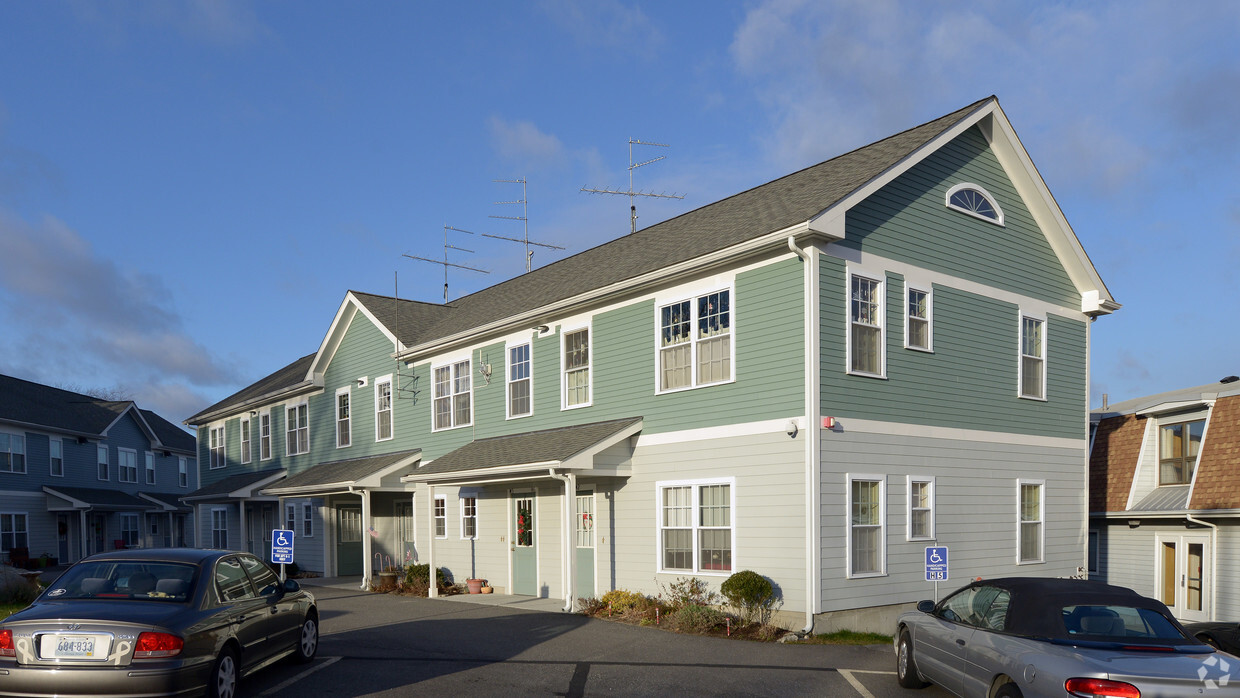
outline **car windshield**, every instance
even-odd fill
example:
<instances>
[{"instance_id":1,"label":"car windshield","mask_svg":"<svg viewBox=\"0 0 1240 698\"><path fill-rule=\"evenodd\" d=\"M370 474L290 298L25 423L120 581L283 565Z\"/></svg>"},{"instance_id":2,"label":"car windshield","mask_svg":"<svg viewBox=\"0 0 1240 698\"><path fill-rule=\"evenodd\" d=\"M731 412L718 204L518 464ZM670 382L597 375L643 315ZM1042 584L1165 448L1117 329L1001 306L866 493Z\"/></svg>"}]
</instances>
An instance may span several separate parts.
<instances>
[{"instance_id":1,"label":"car windshield","mask_svg":"<svg viewBox=\"0 0 1240 698\"><path fill-rule=\"evenodd\" d=\"M81 599L130 599L172 602L184 602L189 598L197 575L197 567L188 564L148 561L110 561L81 562L68 570L45 591L43 597L48 600Z\"/></svg>"},{"instance_id":2,"label":"car windshield","mask_svg":"<svg viewBox=\"0 0 1240 698\"><path fill-rule=\"evenodd\" d=\"M1085 640L1128 642L1179 640L1186 639L1171 620L1155 609L1109 604L1105 605L1071 605L1062 608L1062 619L1068 636Z\"/></svg>"}]
</instances>

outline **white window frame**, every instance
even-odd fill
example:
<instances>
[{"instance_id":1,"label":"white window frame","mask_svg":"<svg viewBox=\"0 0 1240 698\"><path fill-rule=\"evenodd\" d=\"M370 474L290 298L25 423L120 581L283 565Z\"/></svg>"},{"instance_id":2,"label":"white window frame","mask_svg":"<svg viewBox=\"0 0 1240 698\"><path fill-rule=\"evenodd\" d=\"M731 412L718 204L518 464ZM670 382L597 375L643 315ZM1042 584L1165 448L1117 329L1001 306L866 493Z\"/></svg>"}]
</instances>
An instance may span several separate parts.
<instances>
[{"instance_id":1,"label":"white window frame","mask_svg":"<svg viewBox=\"0 0 1240 698\"><path fill-rule=\"evenodd\" d=\"M285 405L286 430L286 456L294 456L309 453L310 449L310 421L308 407L308 401L304 400L296 403ZM304 408L306 423L304 427L299 426L301 413ZM300 450L303 429L305 434L305 450ZM290 412L294 413L294 419L289 419Z\"/></svg>"},{"instance_id":2,"label":"white window frame","mask_svg":"<svg viewBox=\"0 0 1240 698\"><path fill-rule=\"evenodd\" d=\"M49 476L54 477L64 477L64 448L63 439L57 438L51 438L49 441Z\"/></svg>"},{"instance_id":3,"label":"white window frame","mask_svg":"<svg viewBox=\"0 0 1240 698\"><path fill-rule=\"evenodd\" d=\"M213 470L224 468L227 462L226 455L226 434L225 425L220 425L219 427L209 427L209 469Z\"/></svg>"},{"instance_id":4,"label":"white window frame","mask_svg":"<svg viewBox=\"0 0 1240 698\"><path fill-rule=\"evenodd\" d=\"M957 184L947 190L944 200L946 207L994 225L1004 226L1004 214L995 197L989 193L986 189L975 183L967 182ZM997 216L997 220L977 213L966 208L952 203L951 199L961 189L973 189L980 193L994 210Z\"/></svg>"},{"instance_id":5,"label":"white window frame","mask_svg":"<svg viewBox=\"0 0 1240 698\"><path fill-rule=\"evenodd\" d=\"M1015 556L1017 565L1042 564L1046 563L1045 546L1046 512L1046 481L1041 479L1018 479L1016 485L1016 547ZM1035 520L1038 524L1038 546L1039 555L1037 559L1026 560L1022 558L1023 528L1023 523L1031 523L1023 520L1023 506L1022 493L1025 486L1037 486L1039 499L1038 505L1039 519Z\"/></svg>"},{"instance_id":6,"label":"white window frame","mask_svg":"<svg viewBox=\"0 0 1240 698\"><path fill-rule=\"evenodd\" d=\"M156 485L156 471L154 457L154 453L150 451L146 451L144 455L145 461L145 484L150 485Z\"/></svg>"},{"instance_id":7,"label":"white window frame","mask_svg":"<svg viewBox=\"0 0 1240 698\"><path fill-rule=\"evenodd\" d=\"M1047 402L1047 382L1048 372L1047 349L1049 340L1048 335L1048 324L1046 316L1021 311L1019 315L1018 330L1017 336L1018 340L1018 379L1017 392L1019 398ZM1024 393L1024 366L1026 357L1040 361L1041 370L1040 395L1030 395ZM1025 320L1039 322L1041 330L1040 356L1030 355L1025 354Z\"/></svg>"},{"instance_id":8,"label":"white window frame","mask_svg":"<svg viewBox=\"0 0 1240 698\"><path fill-rule=\"evenodd\" d=\"M240 438L240 462L243 464L249 464L252 458L251 421L248 417L243 417L239 420Z\"/></svg>"},{"instance_id":9,"label":"white window frame","mask_svg":"<svg viewBox=\"0 0 1240 698\"><path fill-rule=\"evenodd\" d=\"M178 478L179 486L183 488L188 488L188 461L186 457L182 456L178 458Z\"/></svg>"},{"instance_id":10,"label":"white window frame","mask_svg":"<svg viewBox=\"0 0 1240 698\"><path fill-rule=\"evenodd\" d=\"M906 541L936 541L936 482L934 476L921 476L909 475L907 479L906 499L907 515ZM913 513L918 510L927 510L927 534L923 536L915 536L913 529ZM914 507L912 497L914 484L927 484L929 507Z\"/></svg>"},{"instance_id":11,"label":"white window frame","mask_svg":"<svg viewBox=\"0 0 1240 698\"><path fill-rule=\"evenodd\" d=\"M1100 531L1095 529L1087 531L1087 572L1091 573L1095 573L1099 572L1100 564Z\"/></svg>"},{"instance_id":12,"label":"white window frame","mask_svg":"<svg viewBox=\"0 0 1240 698\"><path fill-rule=\"evenodd\" d=\"M97 444L97 480L110 481L110 448L105 444Z\"/></svg>"},{"instance_id":13,"label":"white window frame","mask_svg":"<svg viewBox=\"0 0 1240 698\"><path fill-rule=\"evenodd\" d=\"M563 328L560 333L559 352L559 366L561 406L561 410L577 409L592 406L594 395L593 383L596 377L593 357L594 341L592 323ZM565 360L566 344L568 336L585 330L587 339L586 356L586 365L573 370L577 372L584 370L587 374L586 390L588 397L584 402L568 405L568 371Z\"/></svg>"},{"instance_id":14,"label":"white window frame","mask_svg":"<svg viewBox=\"0 0 1240 698\"><path fill-rule=\"evenodd\" d=\"M138 547L141 541L141 530L139 526L139 517L137 513L131 512L121 512L119 518L121 539L124 546L128 548L133 547ZM132 528L128 528L128 524L132 524Z\"/></svg>"},{"instance_id":15,"label":"white window frame","mask_svg":"<svg viewBox=\"0 0 1240 698\"><path fill-rule=\"evenodd\" d=\"M352 410L351 387L346 385L335 392L333 407L333 412L335 424L336 448L349 448L352 444ZM346 414L342 419L341 414L341 395L346 398L345 410Z\"/></svg>"},{"instance_id":16,"label":"white window frame","mask_svg":"<svg viewBox=\"0 0 1240 698\"><path fill-rule=\"evenodd\" d=\"M259 414L259 457L260 461L269 460L273 457L272 446L272 421L270 411L264 411Z\"/></svg>"},{"instance_id":17,"label":"white window frame","mask_svg":"<svg viewBox=\"0 0 1240 698\"><path fill-rule=\"evenodd\" d=\"M886 576L887 526L886 476L881 474L851 473L846 475L846 486L845 490L846 502L845 510L846 522L846 578L851 579L869 578ZM852 488L855 482L873 482L878 484L878 502L879 506L878 521L878 571L854 571L853 549L854 537L854 525L852 521L853 496Z\"/></svg>"},{"instance_id":18,"label":"white window frame","mask_svg":"<svg viewBox=\"0 0 1240 698\"><path fill-rule=\"evenodd\" d=\"M735 477L661 481L655 483L655 499L656 537L655 541L656 571L661 574L698 575L725 578L743 569L738 551L737 528L737 490ZM731 546L731 565L729 570L707 570L702 568L700 531L705 530L722 530L726 527L709 527L701 525L701 489L705 487L724 485L729 486L729 526ZM664 489L687 487L691 492L691 518L692 570L664 568L663 533L666 528L681 530L685 527L669 527L664 525L663 498Z\"/></svg>"},{"instance_id":19,"label":"white window frame","mask_svg":"<svg viewBox=\"0 0 1240 698\"><path fill-rule=\"evenodd\" d=\"M434 432L472 426L475 406L472 373L473 365L472 356L462 358L458 358L437 364L432 364L430 372L432 392L431 427ZM437 424L438 404L444 400L448 402L448 424L442 426ZM463 397L468 400L468 417L466 421L457 421L458 401ZM444 370L448 372L447 393L442 395L439 391L442 384L436 380L436 373ZM459 390L461 381L467 382L467 389Z\"/></svg>"},{"instance_id":20,"label":"white window frame","mask_svg":"<svg viewBox=\"0 0 1240 698\"><path fill-rule=\"evenodd\" d=\"M303 502L301 507L302 511L302 520L301 535L305 538L314 538L314 519L313 521L314 511L313 502Z\"/></svg>"},{"instance_id":21,"label":"white window frame","mask_svg":"<svg viewBox=\"0 0 1240 698\"><path fill-rule=\"evenodd\" d=\"M531 340L505 346L505 393L506 419L522 418L532 416L534 403L533 390L533 353ZM524 382L528 385L528 393L529 407L528 411L521 413L513 413L512 408L512 389L513 383ZM525 347L527 355L527 374L525 378L514 380L512 371L515 364L512 359L512 351Z\"/></svg>"},{"instance_id":22,"label":"white window frame","mask_svg":"<svg viewBox=\"0 0 1240 698\"><path fill-rule=\"evenodd\" d=\"M138 483L137 451L129 448L117 447L118 459L118 482L125 483ZM127 459L130 461L128 465L126 463Z\"/></svg>"},{"instance_id":23,"label":"white window frame","mask_svg":"<svg viewBox=\"0 0 1240 698\"><path fill-rule=\"evenodd\" d=\"M285 512L284 521L285 529L296 532L297 528L297 507L295 503L291 502L285 502Z\"/></svg>"},{"instance_id":24,"label":"white window frame","mask_svg":"<svg viewBox=\"0 0 1240 698\"><path fill-rule=\"evenodd\" d=\"M736 311L734 287L730 285L712 288L656 304L654 321L655 393L662 394L726 384L735 382L736 370ZM728 376L722 380L707 382L699 382L699 349L701 344L724 336L728 336L729 350L728 359L729 365ZM728 297L728 329L725 333L703 338L698 335L699 305L701 300L710 296L725 293ZM670 346L686 346L690 347L689 368L689 381L687 385L668 388L663 388L663 355ZM671 306L688 303L689 307L688 326L688 341L666 347L662 345L663 311Z\"/></svg>"},{"instance_id":25,"label":"white window frame","mask_svg":"<svg viewBox=\"0 0 1240 698\"><path fill-rule=\"evenodd\" d=\"M933 353L933 293L931 285L912 284L906 281L904 295L904 347L912 350ZM910 295L915 292L926 294L926 318L914 318L910 311ZM918 346L911 343L910 328L914 319L923 320L926 324L926 347Z\"/></svg>"},{"instance_id":26,"label":"white window frame","mask_svg":"<svg viewBox=\"0 0 1240 698\"><path fill-rule=\"evenodd\" d=\"M458 496L460 511L460 528L459 532L461 540L476 540L478 531L477 496L473 494L464 493ZM473 523L473 536L466 533L466 524L470 519ZM470 506L472 506L472 514L469 513Z\"/></svg>"},{"instance_id":27,"label":"white window frame","mask_svg":"<svg viewBox=\"0 0 1240 698\"><path fill-rule=\"evenodd\" d=\"M886 326L886 301L887 283L885 274L878 275L850 269L845 276L846 280L845 296L846 300L845 318L846 324L846 371L849 375L886 379L886 341L887 337ZM878 373L853 369L853 338L854 330L852 288L854 279L863 279L877 284L876 295L877 299L878 337Z\"/></svg>"},{"instance_id":28,"label":"white window frame","mask_svg":"<svg viewBox=\"0 0 1240 698\"><path fill-rule=\"evenodd\" d=\"M15 547L30 547L30 529L28 512L4 511L0 513L0 551L9 552ZM7 533L3 531L2 519L9 518L10 529ZM19 534L25 536L24 545L17 545L17 538ZM17 524L20 518L22 526L19 532Z\"/></svg>"},{"instance_id":29,"label":"white window frame","mask_svg":"<svg viewBox=\"0 0 1240 698\"><path fill-rule=\"evenodd\" d=\"M434 524L434 528L432 531L433 538L441 540L447 538L446 515L446 495L436 495L434 499L432 516Z\"/></svg>"},{"instance_id":30,"label":"white window frame","mask_svg":"<svg viewBox=\"0 0 1240 698\"><path fill-rule=\"evenodd\" d=\"M395 434L395 419L394 410L395 398L392 379L392 374L375 378L374 397L375 421L375 442L381 442L393 439ZM382 436L380 429L383 412L388 415L389 435ZM387 387L386 404L383 400L383 386Z\"/></svg>"},{"instance_id":31,"label":"white window frame","mask_svg":"<svg viewBox=\"0 0 1240 698\"><path fill-rule=\"evenodd\" d=\"M218 549L228 549L228 509L225 507L213 507L211 510L211 547ZM218 525L222 521L222 528Z\"/></svg>"},{"instance_id":32,"label":"white window frame","mask_svg":"<svg viewBox=\"0 0 1240 698\"><path fill-rule=\"evenodd\" d=\"M408 500L399 500L394 503L393 515L396 528L398 542L402 544L416 542L416 517L414 513L414 506L412 497Z\"/></svg>"},{"instance_id":33,"label":"white window frame","mask_svg":"<svg viewBox=\"0 0 1240 698\"><path fill-rule=\"evenodd\" d=\"M28 470L26 455L25 438L24 434L18 434L6 432L0 432L0 436L5 436L6 447L0 453L6 455L7 468L0 470L0 472L18 474L26 474ZM21 470L17 469L13 466L15 453L21 455ZM13 444L17 444L16 449Z\"/></svg>"}]
</instances>

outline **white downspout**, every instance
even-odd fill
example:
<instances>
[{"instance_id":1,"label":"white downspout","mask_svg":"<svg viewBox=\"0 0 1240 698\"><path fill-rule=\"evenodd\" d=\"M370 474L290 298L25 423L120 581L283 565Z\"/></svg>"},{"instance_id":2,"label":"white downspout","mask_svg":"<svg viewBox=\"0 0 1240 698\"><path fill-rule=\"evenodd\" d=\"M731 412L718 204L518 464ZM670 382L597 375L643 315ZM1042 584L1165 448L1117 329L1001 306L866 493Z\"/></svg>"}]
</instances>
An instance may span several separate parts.
<instances>
[{"instance_id":1,"label":"white downspout","mask_svg":"<svg viewBox=\"0 0 1240 698\"><path fill-rule=\"evenodd\" d=\"M814 628L814 615L817 609L821 572L820 455L821 432L819 415L821 400L821 385L818 348L820 327L818 281L819 277L817 248L811 244L807 251L798 247L794 236L788 236L788 248L803 260L805 266L804 307L805 416L808 423L804 425L806 469L805 503L806 571L805 609L806 619L802 634L809 635Z\"/></svg>"},{"instance_id":2,"label":"white downspout","mask_svg":"<svg viewBox=\"0 0 1240 698\"><path fill-rule=\"evenodd\" d=\"M576 560L574 541L576 509L575 476L571 471L564 475L558 475L553 467L549 471L550 476L565 483L565 505L562 509L563 513L563 526L564 534L561 542L564 576L562 580L565 600L564 612L572 612L574 603Z\"/></svg>"},{"instance_id":3,"label":"white downspout","mask_svg":"<svg viewBox=\"0 0 1240 698\"><path fill-rule=\"evenodd\" d=\"M1198 475L1201 457L1204 452L1212 415L1216 403L1212 400L1209 405L1196 461L1194 465L1193 475L1186 502L1186 521L1210 528L1211 532L1210 567L1210 611L1209 616L1211 621L1216 620L1217 564L1217 547L1218 529L1217 525L1194 517L1189 508L1195 488L1196 479Z\"/></svg>"},{"instance_id":4,"label":"white downspout","mask_svg":"<svg viewBox=\"0 0 1240 698\"><path fill-rule=\"evenodd\" d=\"M428 492L427 499L428 525L427 532L428 536L427 545L427 562L429 566L429 581L428 598L437 598L437 570L434 559L435 518L435 504L434 485L428 482L427 486Z\"/></svg>"}]
</instances>

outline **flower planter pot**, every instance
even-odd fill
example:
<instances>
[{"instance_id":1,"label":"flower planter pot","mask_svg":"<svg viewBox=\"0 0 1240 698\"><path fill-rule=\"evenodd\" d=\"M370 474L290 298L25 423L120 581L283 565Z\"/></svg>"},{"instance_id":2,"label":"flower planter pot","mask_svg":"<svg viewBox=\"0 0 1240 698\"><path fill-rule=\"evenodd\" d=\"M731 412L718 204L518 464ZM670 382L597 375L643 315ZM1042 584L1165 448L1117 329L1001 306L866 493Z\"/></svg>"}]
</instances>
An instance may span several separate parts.
<instances>
[{"instance_id":1,"label":"flower planter pot","mask_svg":"<svg viewBox=\"0 0 1240 698\"><path fill-rule=\"evenodd\" d=\"M470 594L478 594L482 593L482 588L485 580L471 578L466 580L466 583Z\"/></svg>"},{"instance_id":2,"label":"flower planter pot","mask_svg":"<svg viewBox=\"0 0 1240 698\"><path fill-rule=\"evenodd\" d=\"M397 572L379 572L379 588L385 588L394 587L396 584L396 580Z\"/></svg>"},{"instance_id":3,"label":"flower planter pot","mask_svg":"<svg viewBox=\"0 0 1240 698\"><path fill-rule=\"evenodd\" d=\"M489 594L493 593L493 587L487 585L481 586L481 594Z\"/></svg>"}]
</instances>

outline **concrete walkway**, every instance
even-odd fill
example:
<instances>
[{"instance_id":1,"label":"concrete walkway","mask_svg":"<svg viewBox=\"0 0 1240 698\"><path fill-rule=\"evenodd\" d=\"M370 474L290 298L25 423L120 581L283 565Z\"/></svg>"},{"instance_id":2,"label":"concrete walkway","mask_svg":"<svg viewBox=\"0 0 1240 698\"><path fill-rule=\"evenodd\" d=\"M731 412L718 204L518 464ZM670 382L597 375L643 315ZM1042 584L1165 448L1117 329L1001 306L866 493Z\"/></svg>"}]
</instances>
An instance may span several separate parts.
<instances>
[{"instance_id":1,"label":"concrete walkway","mask_svg":"<svg viewBox=\"0 0 1240 698\"><path fill-rule=\"evenodd\" d=\"M562 613L564 604L561 599L502 594L457 594L448 596L439 596L434 600L455 603L469 603L543 612ZM308 587L313 591L314 586L353 591L361 590L362 576L347 576L345 577L324 577L297 579L300 585Z\"/></svg>"}]
</instances>

